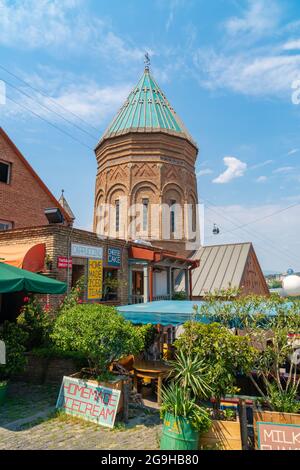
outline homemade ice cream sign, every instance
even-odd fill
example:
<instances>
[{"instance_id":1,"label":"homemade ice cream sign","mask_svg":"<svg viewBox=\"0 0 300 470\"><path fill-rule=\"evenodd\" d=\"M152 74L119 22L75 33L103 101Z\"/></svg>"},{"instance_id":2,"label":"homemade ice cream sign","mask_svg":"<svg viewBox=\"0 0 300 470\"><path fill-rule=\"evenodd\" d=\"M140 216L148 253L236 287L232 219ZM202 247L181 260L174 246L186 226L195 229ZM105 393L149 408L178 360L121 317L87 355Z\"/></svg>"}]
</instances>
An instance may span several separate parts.
<instances>
[{"instance_id":1,"label":"homemade ice cream sign","mask_svg":"<svg viewBox=\"0 0 300 470\"><path fill-rule=\"evenodd\" d=\"M111 428L113 428L118 408L121 392L122 391L101 386L96 383L82 380L70 377L63 377L63 381L60 390L58 399L56 404L56 408L63 410L68 414Z\"/></svg>"},{"instance_id":2,"label":"homemade ice cream sign","mask_svg":"<svg viewBox=\"0 0 300 470\"><path fill-rule=\"evenodd\" d=\"M300 450L300 426L293 424L285 424L261 422L256 422L257 427L258 447L261 450Z\"/></svg>"},{"instance_id":3,"label":"homemade ice cream sign","mask_svg":"<svg viewBox=\"0 0 300 470\"><path fill-rule=\"evenodd\" d=\"M103 264L102 260L88 259L88 272L87 295L87 300L101 300L102 296L103 274Z\"/></svg>"}]
</instances>

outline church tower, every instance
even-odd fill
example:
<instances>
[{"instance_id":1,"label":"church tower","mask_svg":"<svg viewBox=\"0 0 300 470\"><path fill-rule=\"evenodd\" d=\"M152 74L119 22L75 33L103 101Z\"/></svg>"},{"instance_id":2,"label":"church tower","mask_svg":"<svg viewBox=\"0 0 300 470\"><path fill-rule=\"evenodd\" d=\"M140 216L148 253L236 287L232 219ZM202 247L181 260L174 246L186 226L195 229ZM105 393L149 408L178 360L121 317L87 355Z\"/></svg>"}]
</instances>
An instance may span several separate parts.
<instances>
[{"instance_id":1,"label":"church tower","mask_svg":"<svg viewBox=\"0 0 300 470\"><path fill-rule=\"evenodd\" d=\"M101 139L95 150L98 167L97 172L95 192L94 231L101 235L134 240L141 239L157 246L184 254L190 251L186 241L198 239L197 188L195 169L198 148L179 117L154 79L150 71L148 56L146 54L146 66L143 74Z\"/></svg>"}]
</instances>

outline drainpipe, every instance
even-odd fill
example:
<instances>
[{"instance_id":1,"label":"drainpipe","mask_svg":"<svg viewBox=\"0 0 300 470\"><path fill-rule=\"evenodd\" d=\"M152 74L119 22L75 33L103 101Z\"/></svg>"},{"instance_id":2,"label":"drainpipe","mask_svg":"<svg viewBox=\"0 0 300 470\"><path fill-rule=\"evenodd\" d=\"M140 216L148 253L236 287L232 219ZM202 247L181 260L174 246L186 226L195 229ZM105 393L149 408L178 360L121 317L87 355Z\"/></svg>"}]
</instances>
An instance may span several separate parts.
<instances>
[{"instance_id":1,"label":"drainpipe","mask_svg":"<svg viewBox=\"0 0 300 470\"><path fill-rule=\"evenodd\" d=\"M149 266L149 301L152 302L153 300L153 266Z\"/></svg>"}]
</instances>

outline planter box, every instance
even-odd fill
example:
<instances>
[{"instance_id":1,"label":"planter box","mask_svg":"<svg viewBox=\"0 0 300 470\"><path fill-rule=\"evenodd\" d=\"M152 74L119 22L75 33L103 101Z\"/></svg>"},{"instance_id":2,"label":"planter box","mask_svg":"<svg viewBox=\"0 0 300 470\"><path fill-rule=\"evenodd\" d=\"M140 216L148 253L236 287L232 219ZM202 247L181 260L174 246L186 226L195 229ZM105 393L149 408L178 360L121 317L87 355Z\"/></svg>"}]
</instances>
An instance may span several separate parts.
<instances>
[{"instance_id":1,"label":"planter box","mask_svg":"<svg viewBox=\"0 0 300 470\"><path fill-rule=\"evenodd\" d=\"M213 420L210 430L203 434L201 436L199 440L199 448L205 450L205 448L209 449L224 450L242 450L242 445L240 423L239 419L237 417L237 421L233 421Z\"/></svg>"},{"instance_id":2,"label":"planter box","mask_svg":"<svg viewBox=\"0 0 300 470\"><path fill-rule=\"evenodd\" d=\"M255 441L255 448L261 450L300 450L300 414L275 412L273 411L260 411L255 408L253 416L253 421Z\"/></svg>"}]
</instances>

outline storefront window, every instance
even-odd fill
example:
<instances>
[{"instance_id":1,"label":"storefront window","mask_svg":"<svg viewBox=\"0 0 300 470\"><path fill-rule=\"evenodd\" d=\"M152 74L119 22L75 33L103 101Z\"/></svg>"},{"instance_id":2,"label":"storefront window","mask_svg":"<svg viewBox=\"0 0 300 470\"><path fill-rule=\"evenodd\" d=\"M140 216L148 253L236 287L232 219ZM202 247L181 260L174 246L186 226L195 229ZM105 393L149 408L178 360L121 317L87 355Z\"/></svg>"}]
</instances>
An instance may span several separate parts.
<instances>
[{"instance_id":1,"label":"storefront window","mask_svg":"<svg viewBox=\"0 0 300 470\"><path fill-rule=\"evenodd\" d=\"M118 300L118 270L105 268L103 274L104 274L103 279L104 279L103 286L103 300L106 301L114 301Z\"/></svg>"}]
</instances>

